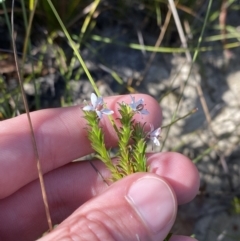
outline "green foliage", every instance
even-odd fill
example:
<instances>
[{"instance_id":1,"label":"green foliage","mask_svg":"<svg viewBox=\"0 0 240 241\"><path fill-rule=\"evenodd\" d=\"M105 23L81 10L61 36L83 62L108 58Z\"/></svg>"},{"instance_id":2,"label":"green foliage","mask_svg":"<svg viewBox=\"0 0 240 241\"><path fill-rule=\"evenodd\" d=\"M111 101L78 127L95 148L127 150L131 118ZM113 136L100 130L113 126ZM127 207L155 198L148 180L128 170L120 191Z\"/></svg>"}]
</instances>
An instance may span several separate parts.
<instances>
[{"instance_id":1,"label":"green foliage","mask_svg":"<svg viewBox=\"0 0 240 241\"><path fill-rule=\"evenodd\" d=\"M62 1L56 0L52 0L52 2L56 9L61 19L65 25L66 26L67 26L73 22L79 15L83 9L91 3L90 1L76 0L60 0ZM62 29L58 21L55 16L52 12L50 5L49 6L48 1L44 0L45 1L38 1L37 12L37 16L43 20L44 18L45 24L45 25L50 33L51 32ZM28 0L24 0L28 3L30 1Z\"/></svg>"},{"instance_id":2,"label":"green foliage","mask_svg":"<svg viewBox=\"0 0 240 241\"><path fill-rule=\"evenodd\" d=\"M240 198L239 198L235 196L232 201L232 209L233 213L239 215L240 213Z\"/></svg>"},{"instance_id":3,"label":"green foliage","mask_svg":"<svg viewBox=\"0 0 240 241\"><path fill-rule=\"evenodd\" d=\"M140 171L145 172L147 169L146 162L147 162L145 154L147 145L146 144L146 135L144 131L144 124L143 126L139 123L135 123L137 124L133 125L133 132L132 136L133 142L133 159L134 159L133 163L135 172Z\"/></svg>"},{"instance_id":4,"label":"green foliage","mask_svg":"<svg viewBox=\"0 0 240 241\"><path fill-rule=\"evenodd\" d=\"M119 129L117 133L118 134L119 142L119 150L118 155L119 159L119 163L118 165L122 172L126 175L129 173L131 173L132 169L131 162L132 162L131 151L129 144L132 133L132 129L131 127L133 123L132 119L134 114L129 106L123 103L124 104L119 104L120 107L119 112L121 115L120 122L122 126Z\"/></svg>"},{"instance_id":5,"label":"green foliage","mask_svg":"<svg viewBox=\"0 0 240 241\"><path fill-rule=\"evenodd\" d=\"M99 125L99 119L95 111L84 111L85 116L83 117L87 120L88 126L87 130L88 134L88 138L90 141L93 149L96 153L96 157L105 163L107 167L110 171L112 175L111 180L116 181L124 177L133 173L140 172L146 172L147 170L145 153L147 145L146 144L146 135L144 132L144 126L139 123L135 123L133 119L135 113L130 106L121 102L119 110L121 117L119 120L121 125L118 129L115 125L114 128L118 136L118 144L119 150L117 153L116 158L117 162L114 166L111 161L110 155L104 143L104 134L102 129Z\"/></svg>"},{"instance_id":6,"label":"green foliage","mask_svg":"<svg viewBox=\"0 0 240 241\"><path fill-rule=\"evenodd\" d=\"M87 133L88 131L88 137L91 143L93 149L96 153L96 157L100 159L105 164L112 174L115 180L116 179L120 179L121 177L116 168L112 163L110 155L105 145L104 138L104 134L102 130L99 126L99 120L97 115L96 112L90 111L84 111L85 116L83 117L87 120L88 124Z\"/></svg>"}]
</instances>

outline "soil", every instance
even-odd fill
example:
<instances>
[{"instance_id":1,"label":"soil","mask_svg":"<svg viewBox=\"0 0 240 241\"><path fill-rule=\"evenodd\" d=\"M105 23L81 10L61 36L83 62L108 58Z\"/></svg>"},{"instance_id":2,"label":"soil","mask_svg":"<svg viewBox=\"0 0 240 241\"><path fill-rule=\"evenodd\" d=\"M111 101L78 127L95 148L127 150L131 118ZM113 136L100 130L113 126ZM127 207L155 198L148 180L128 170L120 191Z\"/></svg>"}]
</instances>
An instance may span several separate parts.
<instances>
[{"instance_id":1,"label":"soil","mask_svg":"<svg viewBox=\"0 0 240 241\"><path fill-rule=\"evenodd\" d=\"M158 151L176 151L184 154L195 162L199 170L201 178L201 186L197 197L190 203L179 207L179 212L176 224L173 229L175 233L191 235L195 234L196 239L209 241L218 240L240 240L239 213L233 210L232 204L234 197L240 197L240 153L239 149L240 129L240 48L224 50L222 41L217 41L207 44L216 50L200 53L196 63L194 64L186 86L185 85L191 65L186 60L185 54L176 54L156 53L155 57L147 71L146 70L151 53L143 49L138 51L126 46L130 43L139 43L142 35L145 45L154 45L160 32L159 28L152 20L144 24L144 13L139 10L132 10L128 18L123 21L116 19L107 11L98 17L96 26L90 35L99 35L106 38L112 38L126 45L110 44L95 41L89 37L81 49L81 54L96 82L102 96L106 96L118 94L126 94L131 86L136 92L149 94L158 100L162 108L164 120L163 126L169 124L178 105L179 98L183 95L177 113L178 117L184 116L197 107L198 111L172 125L168 134L166 127L162 133L162 146ZM43 61L44 68L36 77L35 83L38 87L39 102L40 106L36 105L35 97L36 93L33 81L26 81L24 87L28 98L30 109L60 107L64 98L66 106L69 103L76 105L89 98L90 94L93 90L87 78L83 72L76 80L77 72L82 69L76 61L73 73L69 79L61 73L55 53L49 46ZM9 42L9 35L4 35L0 42L1 54L0 69L7 91L13 95L14 91L18 87L14 63ZM32 56L24 66L25 77L30 76L31 70L30 60L31 58L36 66L39 58L41 46L46 45L46 37L36 38L40 30L39 23L34 23L35 29L32 34L33 44ZM162 45L180 47L179 38L173 24ZM240 14L230 15L228 24L240 29ZM63 38L59 37L54 46L63 45L69 57L71 53L70 48L64 43ZM117 83L111 75L114 70L122 80L122 84ZM18 43L20 53L24 36L18 35ZM5 33L7 29L4 23L0 27L0 33ZM74 31L79 28L81 21L72 26ZM207 35L215 34L214 30L207 29ZM18 32L24 26L16 23ZM97 50L96 54L92 49Z\"/></svg>"}]
</instances>

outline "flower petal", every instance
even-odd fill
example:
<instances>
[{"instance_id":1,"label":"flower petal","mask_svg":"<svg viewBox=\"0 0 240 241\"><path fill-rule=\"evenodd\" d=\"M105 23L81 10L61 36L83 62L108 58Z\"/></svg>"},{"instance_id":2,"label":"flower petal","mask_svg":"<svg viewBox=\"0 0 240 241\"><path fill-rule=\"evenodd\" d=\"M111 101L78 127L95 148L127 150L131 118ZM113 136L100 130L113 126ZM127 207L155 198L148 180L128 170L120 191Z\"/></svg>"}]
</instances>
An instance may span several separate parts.
<instances>
[{"instance_id":1,"label":"flower petal","mask_svg":"<svg viewBox=\"0 0 240 241\"><path fill-rule=\"evenodd\" d=\"M96 112L100 120L102 117L102 112L101 111L97 111L96 109Z\"/></svg>"},{"instance_id":2,"label":"flower petal","mask_svg":"<svg viewBox=\"0 0 240 241\"><path fill-rule=\"evenodd\" d=\"M137 101L135 101L135 97L134 97L130 95L132 101L131 102L129 105L131 109L135 112L145 115L147 115L150 113L145 109L143 109L144 104L144 100L145 99L141 98Z\"/></svg>"},{"instance_id":3,"label":"flower petal","mask_svg":"<svg viewBox=\"0 0 240 241\"><path fill-rule=\"evenodd\" d=\"M157 146L160 146L160 142L158 138L160 137L161 129L161 127L160 127L155 130L154 129L154 128L152 124L150 124L150 128L151 130L152 131L148 132L147 136L152 142L154 144Z\"/></svg>"},{"instance_id":4,"label":"flower petal","mask_svg":"<svg viewBox=\"0 0 240 241\"><path fill-rule=\"evenodd\" d=\"M95 110L96 104L97 106L97 101L98 99L95 93L92 93L91 96L91 102Z\"/></svg>"},{"instance_id":5,"label":"flower petal","mask_svg":"<svg viewBox=\"0 0 240 241\"><path fill-rule=\"evenodd\" d=\"M145 109L141 110L140 113L144 115L148 115L150 113Z\"/></svg>"},{"instance_id":6,"label":"flower petal","mask_svg":"<svg viewBox=\"0 0 240 241\"><path fill-rule=\"evenodd\" d=\"M131 103L135 103L135 96L134 98L131 94L130 96L132 101Z\"/></svg>"},{"instance_id":7,"label":"flower petal","mask_svg":"<svg viewBox=\"0 0 240 241\"><path fill-rule=\"evenodd\" d=\"M159 128L153 131L152 130L152 135L156 136L160 136L161 131L161 127L159 127Z\"/></svg>"},{"instance_id":8,"label":"flower petal","mask_svg":"<svg viewBox=\"0 0 240 241\"><path fill-rule=\"evenodd\" d=\"M157 146L160 146L160 144L159 140L155 137L152 139L153 143Z\"/></svg>"},{"instance_id":9,"label":"flower petal","mask_svg":"<svg viewBox=\"0 0 240 241\"><path fill-rule=\"evenodd\" d=\"M88 105L82 108L84 109L82 110L87 111L94 111L94 110L93 106Z\"/></svg>"},{"instance_id":10,"label":"flower petal","mask_svg":"<svg viewBox=\"0 0 240 241\"><path fill-rule=\"evenodd\" d=\"M136 105L134 104L129 104L130 108L134 111L136 111Z\"/></svg>"},{"instance_id":11,"label":"flower petal","mask_svg":"<svg viewBox=\"0 0 240 241\"><path fill-rule=\"evenodd\" d=\"M104 114L109 115L113 114L115 112L109 109L103 109L101 112Z\"/></svg>"},{"instance_id":12,"label":"flower petal","mask_svg":"<svg viewBox=\"0 0 240 241\"><path fill-rule=\"evenodd\" d=\"M144 99L140 99L136 102L135 103L136 107L137 106L144 103Z\"/></svg>"},{"instance_id":13,"label":"flower petal","mask_svg":"<svg viewBox=\"0 0 240 241\"><path fill-rule=\"evenodd\" d=\"M103 105L103 98L102 97L98 97L96 102L96 106Z\"/></svg>"},{"instance_id":14,"label":"flower petal","mask_svg":"<svg viewBox=\"0 0 240 241\"><path fill-rule=\"evenodd\" d=\"M150 124L150 132L148 133L152 133L154 130L154 128L152 124Z\"/></svg>"}]
</instances>

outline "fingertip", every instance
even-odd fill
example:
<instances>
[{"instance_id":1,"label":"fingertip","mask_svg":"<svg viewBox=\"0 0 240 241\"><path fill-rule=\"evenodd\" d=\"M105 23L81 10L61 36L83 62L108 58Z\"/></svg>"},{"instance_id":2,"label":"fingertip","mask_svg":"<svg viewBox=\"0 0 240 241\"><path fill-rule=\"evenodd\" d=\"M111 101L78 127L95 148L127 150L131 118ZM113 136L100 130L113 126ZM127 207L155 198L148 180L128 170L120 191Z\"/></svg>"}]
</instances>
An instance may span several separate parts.
<instances>
[{"instance_id":1,"label":"fingertip","mask_svg":"<svg viewBox=\"0 0 240 241\"><path fill-rule=\"evenodd\" d=\"M177 204L174 191L166 182L157 176L153 176L148 174L133 182L128 190L126 197L129 203L139 216L151 233L158 236L160 233L162 236L162 231L166 229L171 227L175 219L177 210Z\"/></svg>"},{"instance_id":2,"label":"fingertip","mask_svg":"<svg viewBox=\"0 0 240 241\"><path fill-rule=\"evenodd\" d=\"M195 165L186 157L179 153L167 152L165 153L160 153L151 155L148 159L148 163L150 168L150 172L154 173L167 180L173 188L176 194L177 199L179 204L183 204L188 202L192 200L196 195L198 191L200 183L199 173Z\"/></svg>"},{"instance_id":3,"label":"fingertip","mask_svg":"<svg viewBox=\"0 0 240 241\"><path fill-rule=\"evenodd\" d=\"M146 106L148 110L149 111L152 118L151 122L155 128L157 128L161 126L162 122L162 110L159 104L156 99L151 96L147 95L143 95L143 97L146 102Z\"/></svg>"},{"instance_id":4,"label":"fingertip","mask_svg":"<svg viewBox=\"0 0 240 241\"><path fill-rule=\"evenodd\" d=\"M151 240L162 240L169 232L174 222L177 210L177 204L174 191L165 180L154 174L148 173L136 173L120 180L110 186L103 192L82 205L63 222L48 236L49 238L43 240L54 240L66 230L71 230L66 234L70 237L77 234L81 237L87 237L98 234L105 238L100 240L114 240L135 240L137 235L138 239ZM94 230L88 228L94 226ZM91 238L86 239L91 240Z\"/></svg>"}]
</instances>

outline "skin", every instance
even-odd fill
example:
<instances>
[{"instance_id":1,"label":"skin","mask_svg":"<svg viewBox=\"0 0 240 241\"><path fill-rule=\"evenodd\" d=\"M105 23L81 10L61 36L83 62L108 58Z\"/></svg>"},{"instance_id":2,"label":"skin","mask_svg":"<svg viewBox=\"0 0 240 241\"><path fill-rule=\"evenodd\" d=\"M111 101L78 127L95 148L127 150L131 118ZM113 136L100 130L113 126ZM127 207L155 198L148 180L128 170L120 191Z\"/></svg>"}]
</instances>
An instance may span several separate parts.
<instances>
[{"instance_id":1,"label":"skin","mask_svg":"<svg viewBox=\"0 0 240 241\"><path fill-rule=\"evenodd\" d=\"M178 153L154 153L148 154L149 173L137 173L129 176L109 186L104 181L88 161L71 162L75 159L90 154L92 150L86 135L86 122L79 106L64 108L48 109L30 113L33 125L45 183L52 220L54 224L61 224L43 238L40 241L59 240L136 240L137 233L141 240L162 240L166 236L174 222L174 218L157 234L153 234L136 213L126 199L126 192L135 181L147 177L153 177L163 181L168 186L174 200L173 217L177 214L177 204L183 204L193 200L199 188L199 175L197 169L188 158ZM34 240L41 236L48 228L39 184L35 158L28 124L26 115L22 115L15 118L1 122L0 129L0 211L1 215L0 224L0 240ZM152 123L155 129L161 125L162 117L161 110L158 103L148 95L134 95L136 99L144 98L145 108L151 113L145 116L136 113L136 120L146 124L146 129ZM106 136L105 141L108 147L117 146L117 137L106 115L101 120L101 125ZM130 96L117 96L104 99L109 109L114 110L113 119L119 118L117 103L130 103ZM101 162L93 159L93 164L105 179L109 178L109 173ZM182 236L173 236L170 241L192 241L196 239Z\"/></svg>"}]
</instances>

